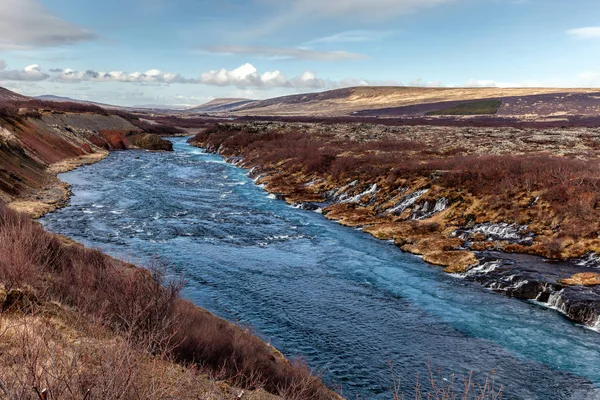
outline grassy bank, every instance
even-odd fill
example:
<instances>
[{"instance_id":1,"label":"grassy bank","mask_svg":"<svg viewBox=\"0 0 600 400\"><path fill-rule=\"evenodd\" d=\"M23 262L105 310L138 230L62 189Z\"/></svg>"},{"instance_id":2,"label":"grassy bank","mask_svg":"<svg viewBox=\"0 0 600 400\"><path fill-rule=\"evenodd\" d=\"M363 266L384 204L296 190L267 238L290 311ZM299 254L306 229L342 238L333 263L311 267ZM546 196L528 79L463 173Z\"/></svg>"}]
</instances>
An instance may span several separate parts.
<instances>
[{"instance_id":1,"label":"grassy bank","mask_svg":"<svg viewBox=\"0 0 600 400\"><path fill-rule=\"evenodd\" d=\"M138 391L155 389L157 393L172 391L172 398L198 398L193 396L173 395L180 392L173 389L178 379L188 382L190 394L201 388L193 385L194 377L209 376L235 386L250 389L260 389L287 398L310 399L326 399L334 397L303 365L290 363L273 349L247 331L218 318L179 298L180 282L167 281L159 269L141 269L110 258L100 252L69 243L44 231L41 226L27 217L0 207L0 306L0 343L5 350L0 375L8 392L26 396L34 388L62 394L56 398L149 398ZM203 379L203 385L212 380Z\"/></svg>"}]
</instances>

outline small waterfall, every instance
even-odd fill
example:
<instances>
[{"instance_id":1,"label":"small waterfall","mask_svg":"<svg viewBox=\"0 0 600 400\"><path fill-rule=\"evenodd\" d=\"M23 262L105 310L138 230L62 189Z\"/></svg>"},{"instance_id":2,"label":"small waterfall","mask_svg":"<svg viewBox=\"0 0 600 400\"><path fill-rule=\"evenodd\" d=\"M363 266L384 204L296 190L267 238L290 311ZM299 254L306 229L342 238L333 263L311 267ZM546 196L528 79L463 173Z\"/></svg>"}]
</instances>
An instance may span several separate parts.
<instances>
[{"instance_id":1,"label":"small waterfall","mask_svg":"<svg viewBox=\"0 0 600 400\"><path fill-rule=\"evenodd\" d=\"M492 272L502 265L500 259L495 261L491 261L485 262L474 267L463 273L453 274L455 276L462 278L479 276L483 276L487 274Z\"/></svg>"},{"instance_id":2,"label":"small waterfall","mask_svg":"<svg viewBox=\"0 0 600 400\"><path fill-rule=\"evenodd\" d=\"M304 184L303 186L308 187L313 186L322 182L323 182L323 179L318 179L315 177L313 177L310 181Z\"/></svg>"},{"instance_id":3,"label":"small waterfall","mask_svg":"<svg viewBox=\"0 0 600 400\"><path fill-rule=\"evenodd\" d=\"M577 265L585 267L596 268L600 268L600 257L597 253L591 252L577 262Z\"/></svg>"},{"instance_id":4,"label":"small waterfall","mask_svg":"<svg viewBox=\"0 0 600 400\"><path fill-rule=\"evenodd\" d=\"M589 325L590 329L600 332L600 316L599 316Z\"/></svg>"},{"instance_id":5,"label":"small waterfall","mask_svg":"<svg viewBox=\"0 0 600 400\"><path fill-rule=\"evenodd\" d=\"M413 205L424 195L430 190L428 189L421 189L423 190L418 190L402 198L402 200L395 206L387 211L390 214L400 214L408 208Z\"/></svg>"},{"instance_id":6,"label":"small waterfall","mask_svg":"<svg viewBox=\"0 0 600 400\"><path fill-rule=\"evenodd\" d=\"M358 185L359 181L358 180L354 180L353 182L340 188L335 191L331 197L333 201L340 202L349 197L347 193L351 188L357 185Z\"/></svg>"},{"instance_id":7,"label":"small waterfall","mask_svg":"<svg viewBox=\"0 0 600 400\"><path fill-rule=\"evenodd\" d=\"M526 226L521 226L514 224L500 223L495 224L484 224L478 225L473 228L473 232L481 233L487 236L497 237L502 239L511 240L509 239L516 240L521 239L526 232L528 227Z\"/></svg>"},{"instance_id":8,"label":"small waterfall","mask_svg":"<svg viewBox=\"0 0 600 400\"><path fill-rule=\"evenodd\" d=\"M257 175L254 179L253 177L253 182L256 183L258 183L264 176L264 174L261 174Z\"/></svg>"},{"instance_id":9,"label":"small waterfall","mask_svg":"<svg viewBox=\"0 0 600 400\"><path fill-rule=\"evenodd\" d=\"M564 303L563 296L564 289L560 290L561 291L551 293L546 304L550 308L557 310L565 314L567 313L566 304Z\"/></svg>"},{"instance_id":10,"label":"small waterfall","mask_svg":"<svg viewBox=\"0 0 600 400\"><path fill-rule=\"evenodd\" d=\"M378 186L377 184L373 184L372 186L363 192L358 194L354 196L340 201L340 203L359 203L362 198L366 196L370 196L373 197L378 191Z\"/></svg>"},{"instance_id":11,"label":"small waterfall","mask_svg":"<svg viewBox=\"0 0 600 400\"><path fill-rule=\"evenodd\" d=\"M427 201L421 204L414 207L411 219L420 220L426 219L431 217L436 214L444 210L449 206L450 202L447 198L443 197L436 200L436 202L434 203Z\"/></svg>"}]
</instances>

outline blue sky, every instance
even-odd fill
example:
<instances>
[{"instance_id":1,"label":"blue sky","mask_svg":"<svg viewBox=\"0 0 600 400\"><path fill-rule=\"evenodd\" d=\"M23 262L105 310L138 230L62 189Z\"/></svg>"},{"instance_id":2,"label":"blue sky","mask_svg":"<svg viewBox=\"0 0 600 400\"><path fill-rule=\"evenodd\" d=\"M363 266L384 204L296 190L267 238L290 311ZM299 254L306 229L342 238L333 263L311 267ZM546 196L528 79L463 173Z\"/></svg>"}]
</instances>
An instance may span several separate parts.
<instances>
[{"instance_id":1,"label":"blue sky","mask_svg":"<svg viewBox=\"0 0 600 400\"><path fill-rule=\"evenodd\" d=\"M600 87L600 3L596 0L369 0L107 0L100 2L65 0L0 0L0 85L27 95L51 94L125 105L156 104L199 104L217 97L242 97L259 98L361 85Z\"/></svg>"}]
</instances>

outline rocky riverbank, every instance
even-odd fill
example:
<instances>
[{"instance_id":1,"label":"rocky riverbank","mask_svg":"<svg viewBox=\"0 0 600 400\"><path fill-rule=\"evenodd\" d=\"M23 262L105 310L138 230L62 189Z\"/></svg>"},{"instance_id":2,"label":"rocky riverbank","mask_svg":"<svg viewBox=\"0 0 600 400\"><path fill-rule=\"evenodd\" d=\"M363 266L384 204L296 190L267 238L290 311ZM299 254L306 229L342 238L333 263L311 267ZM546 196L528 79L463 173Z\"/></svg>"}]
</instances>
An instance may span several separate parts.
<instances>
[{"instance_id":1,"label":"rocky riverbank","mask_svg":"<svg viewBox=\"0 0 600 400\"><path fill-rule=\"evenodd\" d=\"M250 176L276 197L300 208L321 212L328 218L347 226L358 228L381 239L394 241L402 250L423 256L424 261L444 267L446 272L482 283L486 287L513 297L534 301L559 310L572 320L597 329L600 312L599 270L594 260L598 245L595 219L574 228L577 213L593 216L580 207L573 214L566 204L558 205L549 194L559 190L576 191L582 189L559 186L569 182L559 177L555 186L544 187L541 183L531 185L529 191L523 191L519 181L506 182L514 163L518 164L514 179L531 179L529 168L554 168L555 163L561 163L561 172L574 177L573 162L588 180L595 170L592 164L558 157L540 158L537 154L528 158L491 158L481 155L458 159L454 155L444 156L438 147L432 160L427 154L435 151L430 147L401 137L383 142L377 135L377 127L302 125L304 132L283 124L219 125L211 131L200 134L190 143L222 155L230 162L250 170ZM485 162L494 164L487 177L496 175L497 185L514 192L512 197L490 186L489 192L483 192L480 174L491 167ZM339 131L351 132L358 127L359 143L351 135L344 138ZM524 263L519 253L536 255ZM571 133L573 139L585 140L585 135ZM463 170L452 171L456 162ZM363 129L374 133L370 137ZM427 163L435 163L433 169Z\"/></svg>"}]
</instances>

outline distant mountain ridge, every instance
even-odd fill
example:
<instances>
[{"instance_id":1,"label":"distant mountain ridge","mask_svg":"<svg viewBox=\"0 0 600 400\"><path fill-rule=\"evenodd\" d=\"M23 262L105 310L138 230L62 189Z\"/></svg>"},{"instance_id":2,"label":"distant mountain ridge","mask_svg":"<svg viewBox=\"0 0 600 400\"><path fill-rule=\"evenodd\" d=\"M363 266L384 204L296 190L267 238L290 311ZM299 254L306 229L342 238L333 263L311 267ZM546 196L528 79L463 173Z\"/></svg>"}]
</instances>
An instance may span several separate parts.
<instances>
[{"instance_id":1,"label":"distant mountain ridge","mask_svg":"<svg viewBox=\"0 0 600 400\"><path fill-rule=\"evenodd\" d=\"M517 116L521 118L580 116L593 116L600 115L600 88L580 88L576 89L558 88L433 88L411 87L352 87L321 92L291 95L262 100L255 100L243 98L218 98L201 105L188 108L171 106L152 105L125 107L52 95L39 96L34 99L47 101L70 102L94 105L109 109L145 112L184 114L205 114L217 116L264 116L283 117L287 116L320 117L356 116L389 118L398 117L418 117L437 114L447 107L465 107L470 102L493 100L502 102L495 115L502 116ZM0 101L20 101L33 99L0 87Z\"/></svg>"},{"instance_id":2,"label":"distant mountain ridge","mask_svg":"<svg viewBox=\"0 0 600 400\"><path fill-rule=\"evenodd\" d=\"M40 96L36 96L35 99L46 101L65 102L70 102L82 104L86 104L93 105L108 109L128 109L128 107L119 106L103 103L96 102L87 100L74 99L69 97L58 96L52 95L44 95Z\"/></svg>"},{"instance_id":3,"label":"distant mountain ridge","mask_svg":"<svg viewBox=\"0 0 600 400\"><path fill-rule=\"evenodd\" d=\"M563 104L572 104L574 113L583 110L587 113L600 113L600 89L531 88L433 88L411 87L354 87L322 92L293 95L252 102L233 110L235 115L248 116L346 116L370 110L369 116L394 116L393 110L412 106L454 102L461 103L478 100L493 99L501 100L506 99L506 103L510 102L512 109L517 109L522 103L533 116L540 110L546 115L550 115L554 112L568 112L571 107L565 108ZM375 110L386 110L379 115ZM544 107L540 107L539 101L543 102Z\"/></svg>"},{"instance_id":4,"label":"distant mountain ridge","mask_svg":"<svg viewBox=\"0 0 600 400\"><path fill-rule=\"evenodd\" d=\"M207 103L197 106L185 109L187 110L184 111L192 113L194 112L203 113L210 113L231 112L248 105L257 102L254 100L243 98L217 98Z\"/></svg>"}]
</instances>

